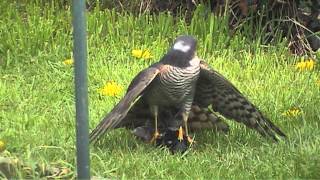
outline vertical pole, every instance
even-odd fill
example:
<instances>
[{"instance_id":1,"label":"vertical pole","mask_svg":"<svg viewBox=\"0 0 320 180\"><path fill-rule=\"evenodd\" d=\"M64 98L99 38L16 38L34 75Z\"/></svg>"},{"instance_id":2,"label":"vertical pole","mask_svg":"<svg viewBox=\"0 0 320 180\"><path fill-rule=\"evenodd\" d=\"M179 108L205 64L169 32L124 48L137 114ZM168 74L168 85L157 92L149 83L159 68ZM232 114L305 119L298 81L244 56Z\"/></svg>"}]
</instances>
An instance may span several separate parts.
<instances>
[{"instance_id":1,"label":"vertical pole","mask_svg":"<svg viewBox=\"0 0 320 180\"><path fill-rule=\"evenodd\" d=\"M75 68L75 88L76 110L76 135L77 157L77 175L78 179L90 179L90 169L89 164L90 160L89 155L89 140L88 133L89 135L88 122L88 100L87 77L87 51L86 30L85 7L85 0L73 0L72 6L73 26L73 33L74 45L73 52Z\"/></svg>"}]
</instances>

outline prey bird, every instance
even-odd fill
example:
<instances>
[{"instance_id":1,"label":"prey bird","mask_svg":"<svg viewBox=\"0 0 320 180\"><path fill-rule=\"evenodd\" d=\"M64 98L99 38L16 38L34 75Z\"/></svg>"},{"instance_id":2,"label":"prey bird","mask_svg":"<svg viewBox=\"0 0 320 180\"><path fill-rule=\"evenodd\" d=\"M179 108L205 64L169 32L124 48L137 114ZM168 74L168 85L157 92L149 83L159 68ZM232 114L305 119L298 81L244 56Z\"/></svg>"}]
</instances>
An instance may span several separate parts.
<instances>
[{"instance_id":1,"label":"prey bird","mask_svg":"<svg viewBox=\"0 0 320 180\"><path fill-rule=\"evenodd\" d=\"M216 71L212 69L202 60L196 55L197 41L191 36L184 35L177 37L173 44L166 54L162 57L160 61L141 71L131 82L125 95L113 109L102 120L95 129L91 132L90 137L91 142L98 140L105 132L115 128L126 127L135 128L143 126L149 122L154 128L150 142L154 142L159 136L159 126L163 126L167 129L178 130L184 129L184 134L191 143L192 139L189 136L189 124L193 128L198 121L188 122L188 119L192 119L195 113L194 107L202 109L211 109L227 118L244 124L248 127L255 130L263 136L271 138L276 141L279 140L277 136L286 137L284 133L267 118L229 81ZM208 117L212 117L213 114L208 113ZM215 118L206 118L212 121ZM214 123L211 123L211 127L214 127ZM201 129L206 127L199 127Z\"/></svg>"}]
</instances>

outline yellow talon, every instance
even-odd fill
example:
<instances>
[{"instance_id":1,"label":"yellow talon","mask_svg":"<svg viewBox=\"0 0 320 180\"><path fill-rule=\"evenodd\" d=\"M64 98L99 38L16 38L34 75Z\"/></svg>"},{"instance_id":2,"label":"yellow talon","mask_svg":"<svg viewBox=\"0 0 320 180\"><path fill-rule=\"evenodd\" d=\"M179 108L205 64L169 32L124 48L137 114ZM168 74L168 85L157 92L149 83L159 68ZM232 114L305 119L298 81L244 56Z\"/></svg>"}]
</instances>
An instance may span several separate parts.
<instances>
[{"instance_id":1,"label":"yellow talon","mask_svg":"<svg viewBox=\"0 0 320 180\"><path fill-rule=\"evenodd\" d=\"M178 140L181 142L183 139L183 130L181 125L178 131Z\"/></svg>"},{"instance_id":2,"label":"yellow talon","mask_svg":"<svg viewBox=\"0 0 320 180\"><path fill-rule=\"evenodd\" d=\"M189 136L188 135L187 139L190 144L195 143L195 141Z\"/></svg>"},{"instance_id":3,"label":"yellow talon","mask_svg":"<svg viewBox=\"0 0 320 180\"><path fill-rule=\"evenodd\" d=\"M160 135L158 131L156 130L151 140L150 139L150 143L152 143L156 141L156 138L157 140Z\"/></svg>"}]
</instances>

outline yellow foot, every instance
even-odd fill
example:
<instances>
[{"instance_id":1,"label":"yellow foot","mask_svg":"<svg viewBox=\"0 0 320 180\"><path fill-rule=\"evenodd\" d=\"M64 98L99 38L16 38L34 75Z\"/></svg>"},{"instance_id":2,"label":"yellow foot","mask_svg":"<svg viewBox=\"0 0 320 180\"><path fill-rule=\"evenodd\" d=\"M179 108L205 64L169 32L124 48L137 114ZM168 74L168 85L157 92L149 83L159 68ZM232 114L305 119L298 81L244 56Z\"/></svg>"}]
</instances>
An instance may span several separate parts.
<instances>
[{"instance_id":1,"label":"yellow foot","mask_svg":"<svg viewBox=\"0 0 320 180\"><path fill-rule=\"evenodd\" d=\"M182 126L181 125L178 131L178 137L177 137L180 142L183 141L183 137L184 135Z\"/></svg>"},{"instance_id":2,"label":"yellow foot","mask_svg":"<svg viewBox=\"0 0 320 180\"><path fill-rule=\"evenodd\" d=\"M177 138L180 142L183 141L184 137L184 134L182 126L181 125L178 131L178 137ZM194 139L189 136L185 136L187 137L187 141L191 144L196 142L193 140Z\"/></svg>"},{"instance_id":3,"label":"yellow foot","mask_svg":"<svg viewBox=\"0 0 320 180\"><path fill-rule=\"evenodd\" d=\"M191 144L195 143L196 141L192 138L189 136L187 136L187 141Z\"/></svg>"},{"instance_id":4,"label":"yellow foot","mask_svg":"<svg viewBox=\"0 0 320 180\"><path fill-rule=\"evenodd\" d=\"M150 143L152 143L156 142L156 141L160 136L159 132L157 131L156 130L151 140L150 139Z\"/></svg>"}]
</instances>

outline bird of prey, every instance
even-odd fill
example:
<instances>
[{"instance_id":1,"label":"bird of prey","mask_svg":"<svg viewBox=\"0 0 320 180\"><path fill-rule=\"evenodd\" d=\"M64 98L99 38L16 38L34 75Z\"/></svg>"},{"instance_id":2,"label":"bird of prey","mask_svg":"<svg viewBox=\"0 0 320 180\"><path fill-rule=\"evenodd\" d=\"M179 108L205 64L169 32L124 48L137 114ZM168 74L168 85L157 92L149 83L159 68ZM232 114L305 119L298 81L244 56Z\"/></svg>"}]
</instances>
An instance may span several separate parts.
<instances>
[{"instance_id":1,"label":"bird of prey","mask_svg":"<svg viewBox=\"0 0 320 180\"><path fill-rule=\"evenodd\" d=\"M209 109L219 113L225 117L244 124L248 127L255 130L263 136L267 136L277 141L278 139L277 135L283 137L287 136L282 131L267 118L229 81L216 71L210 68L203 60L199 59L196 53L197 41L191 36L184 35L177 37L173 44L166 54L162 57L160 61L141 71L131 82L125 95L113 109L102 120L95 129L91 132L90 137L91 142L98 140L106 131L116 128L125 127L135 128L140 127L150 127L149 122L154 128L150 141L152 142L159 137L159 127L161 126L166 129L179 130L182 125L184 128L184 136L189 137L189 130L187 126L196 123L201 126L200 120L187 123L188 119L192 119L196 111L193 107L204 109ZM213 117L210 113L206 116ZM210 120L215 118L206 118ZM189 138L188 141L193 141Z\"/></svg>"}]
</instances>

